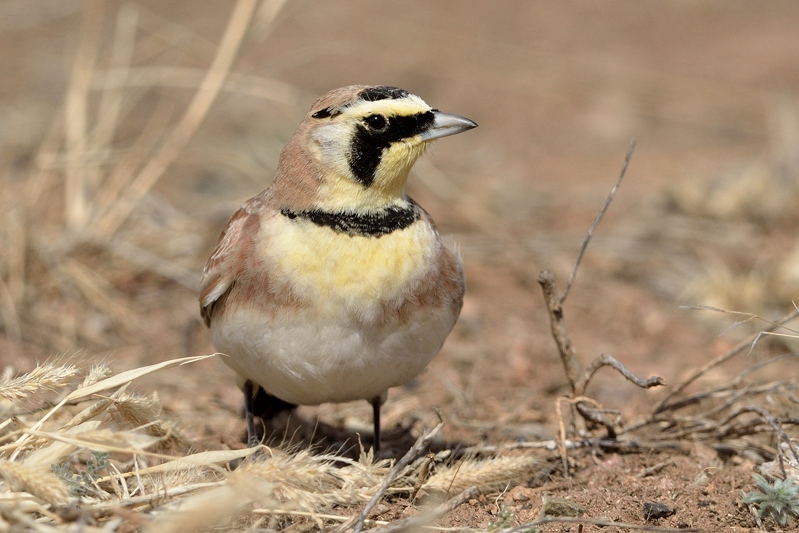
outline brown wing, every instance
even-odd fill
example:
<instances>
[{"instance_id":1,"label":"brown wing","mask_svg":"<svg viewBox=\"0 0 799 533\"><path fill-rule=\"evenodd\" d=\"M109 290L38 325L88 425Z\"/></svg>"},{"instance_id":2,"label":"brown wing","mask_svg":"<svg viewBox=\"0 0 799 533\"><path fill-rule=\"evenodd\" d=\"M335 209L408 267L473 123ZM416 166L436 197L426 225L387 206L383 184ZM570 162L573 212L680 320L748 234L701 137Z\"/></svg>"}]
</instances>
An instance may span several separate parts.
<instances>
[{"instance_id":1,"label":"brown wing","mask_svg":"<svg viewBox=\"0 0 799 533\"><path fill-rule=\"evenodd\" d=\"M259 195L245 202L233 215L222 232L217 246L204 267L199 296L201 316L208 327L214 315L218 312L246 264L246 254L252 250L252 243L257 234L260 223L260 217L263 212L264 206L263 198Z\"/></svg>"}]
</instances>

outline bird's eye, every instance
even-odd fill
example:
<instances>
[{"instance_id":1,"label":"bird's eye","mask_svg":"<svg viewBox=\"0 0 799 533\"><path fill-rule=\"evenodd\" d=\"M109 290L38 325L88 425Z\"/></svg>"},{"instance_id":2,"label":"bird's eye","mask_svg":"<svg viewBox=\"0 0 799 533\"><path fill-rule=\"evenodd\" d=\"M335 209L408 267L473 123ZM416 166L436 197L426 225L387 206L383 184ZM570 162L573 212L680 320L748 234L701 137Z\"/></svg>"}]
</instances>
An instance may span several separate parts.
<instances>
[{"instance_id":1,"label":"bird's eye","mask_svg":"<svg viewBox=\"0 0 799 533\"><path fill-rule=\"evenodd\" d=\"M387 126L387 121L385 117L376 113L365 118L366 123L370 129L376 132L380 132L384 130Z\"/></svg>"}]
</instances>

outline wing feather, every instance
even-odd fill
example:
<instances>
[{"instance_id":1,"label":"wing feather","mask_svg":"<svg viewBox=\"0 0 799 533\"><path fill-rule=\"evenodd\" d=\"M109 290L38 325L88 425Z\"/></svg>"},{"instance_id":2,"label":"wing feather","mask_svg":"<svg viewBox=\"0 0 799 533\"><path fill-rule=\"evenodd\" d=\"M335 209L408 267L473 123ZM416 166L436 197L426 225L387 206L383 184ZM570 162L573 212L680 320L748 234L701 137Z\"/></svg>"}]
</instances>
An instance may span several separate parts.
<instances>
[{"instance_id":1,"label":"wing feather","mask_svg":"<svg viewBox=\"0 0 799 533\"><path fill-rule=\"evenodd\" d=\"M261 214L263 210L263 200L258 195L245 203L233 214L220 236L217 246L204 267L199 296L201 316L208 327L214 315L220 308L239 277L244 266L244 252L251 247L255 236L252 232L257 232Z\"/></svg>"}]
</instances>

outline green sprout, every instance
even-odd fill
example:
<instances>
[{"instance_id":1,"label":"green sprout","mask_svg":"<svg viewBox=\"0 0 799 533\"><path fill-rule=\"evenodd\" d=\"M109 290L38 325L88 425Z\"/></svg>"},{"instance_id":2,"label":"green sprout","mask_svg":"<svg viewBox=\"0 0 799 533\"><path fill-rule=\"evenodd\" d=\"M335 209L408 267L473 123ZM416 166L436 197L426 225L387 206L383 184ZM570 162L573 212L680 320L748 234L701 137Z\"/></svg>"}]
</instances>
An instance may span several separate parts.
<instances>
[{"instance_id":1,"label":"green sprout","mask_svg":"<svg viewBox=\"0 0 799 533\"><path fill-rule=\"evenodd\" d=\"M762 519L769 517L773 518L780 526L786 526L793 517L799 517L799 485L795 483L791 479L777 480L772 484L760 475L752 474L758 490L751 491L742 497L742 502L746 504L753 504L758 507L758 516Z\"/></svg>"},{"instance_id":2,"label":"green sprout","mask_svg":"<svg viewBox=\"0 0 799 533\"><path fill-rule=\"evenodd\" d=\"M514 514L508 506L502 505L499 512L497 521L488 522L487 531L491 533L511 528Z\"/></svg>"},{"instance_id":3,"label":"green sprout","mask_svg":"<svg viewBox=\"0 0 799 533\"><path fill-rule=\"evenodd\" d=\"M107 471L110 465L109 461L110 453L93 451L90 458L87 460L86 471L75 471L69 462L65 462L59 465L51 465L51 469L57 476L66 481L73 492L79 495L85 495L91 492L96 492L93 487L96 480L103 475L101 471Z\"/></svg>"}]
</instances>

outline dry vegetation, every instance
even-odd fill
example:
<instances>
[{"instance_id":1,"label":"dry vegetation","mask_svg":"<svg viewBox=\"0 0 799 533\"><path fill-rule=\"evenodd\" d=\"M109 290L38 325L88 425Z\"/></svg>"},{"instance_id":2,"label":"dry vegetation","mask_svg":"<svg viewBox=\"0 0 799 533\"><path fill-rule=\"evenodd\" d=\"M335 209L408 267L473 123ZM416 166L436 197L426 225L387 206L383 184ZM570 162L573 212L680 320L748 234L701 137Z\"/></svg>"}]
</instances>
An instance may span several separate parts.
<instances>
[{"instance_id":1,"label":"dry vegetation","mask_svg":"<svg viewBox=\"0 0 799 533\"><path fill-rule=\"evenodd\" d=\"M529 520L515 519L500 498L512 495L521 503L533 493L509 493L513 486L551 494L580 485L579 474L598 457L639 453L658 459L641 477L650 476L703 447L731 461L752 463L770 479L799 479L799 386L791 325L799 311L772 323L755 315L742 315L742 322L754 323L755 336L695 369L631 419L600 404L588 390L594 374L606 365L619 372L618 387L663 386L661 378L639 379L614 358L604 355L585 366L574 356L554 276L542 275L540 281L570 390L555 400L559 431L556 439L495 442L430 453L428 447L442 425L420 432L416 444L396 461L377 459L362 448L357 460L297 447L246 449L209 448L182 429L154 396L131 392L134 382L159 374L174 373L215 355L184 357L163 352L160 363L121 371L78 355L57 357L24 374L6 366L0 379L0 531L201 531L403 530L528 531L554 523L576 523L664 531L657 521L632 524L593 514L566 500L546 499ZM17 358L56 353L65 346L117 346L143 334L142 318L152 309L147 291L131 291L133 284L157 288L166 283L195 290L199 278L195 268L208 246L196 223L152 191L157 183L192 138L222 91L256 96L290 105L307 100L299 90L277 80L236 74L230 69L245 38L265 40L284 2L238 0L219 44L207 43L188 30L132 4L119 9L112 33L104 25L102 1L85 2L81 36L61 110L54 113L37 147L0 170L0 216L4 217L0 239L0 320L4 334L0 349ZM750 217L747 212L764 206L747 186L752 175L796 175L796 167L786 162L738 176L738 199L695 188L675 188L670 198L680 213L774 221L799 194L790 186L775 200ZM799 284L790 257L759 276L749 275L744 294L715 270L708 276L721 290L697 277L689 288L696 300L743 309L776 308ZM435 527L448 513L470 502L480 510L477 516ZM711 374L731 364L737 378L718 382ZM752 364L746 356L760 346L769 353ZM739 520L744 522L756 513L741 504ZM780 296L769 301L770 286L779 287Z\"/></svg>"},{"instance_id":2,"label":"dry vegetation","mask_svg":"<svg viewBox=\"0 0 799 533\"><path fill-rule=\"evenodd\" d=\"M214 355L177 359L112 375L106 364L85 368L70 364L45 364L24 375L0 383L3 414L0 509L5 530L50 531L54 525L72 530L76 521L86 531L197 531L224 526L246 530L295 528L355 530L374 526L376 531L413 530L428 526L447 512L480 494L496 493L537 478L553 484L558 477L569 477L573 456L594 448L623 453L663 451L676 455L702 440L729 455L757 455L761 460L770 459L760 470L774 478L799 480L799 464L794 435L788 430L799 423L791 414L799 385L794 381L758 382L744 379L757 367L741 375L742 381L688 395L679 392L702 373L745 350L749 343L698 371L661 402L645 420L629 423L616 419L589 397L564 398L557 403L572 406L589 422L606 424L603 431L576 430L571 408L562 410L561 438L554 442L530 442L422 454L442 424L423 434L399 461L378 460L362 447L358 461L301 449L269 448L197 451L189 438L162 413L158 398L126 392L131 382L149 374L192 363ZM530 530L547 523L573 521L633 528L642 526L572 515L573 507L550 506L548 513L513 530ZM366 518L382 497L396 500L410 515L390 522ZM561 463L553 467L552 459L559 456ZM654 532L668 529L643 526Z\"/></svg>"}]
</instances>

